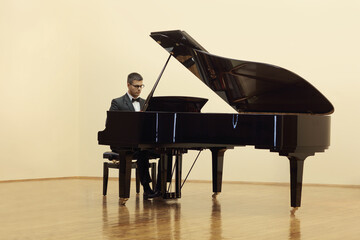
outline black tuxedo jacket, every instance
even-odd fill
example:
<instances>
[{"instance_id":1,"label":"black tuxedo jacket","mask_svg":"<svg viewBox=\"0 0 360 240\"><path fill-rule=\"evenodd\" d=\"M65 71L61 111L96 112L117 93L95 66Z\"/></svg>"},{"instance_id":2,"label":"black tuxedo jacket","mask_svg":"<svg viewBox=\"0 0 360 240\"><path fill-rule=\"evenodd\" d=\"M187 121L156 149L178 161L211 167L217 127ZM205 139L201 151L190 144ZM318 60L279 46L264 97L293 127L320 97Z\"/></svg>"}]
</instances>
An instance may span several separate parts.
<instances>
[{"instance_id":1,"label":"black tuxedo jacket","mask_svg":"<svg viewBox=\"0 0 360 240\"><path fill-rule=\"evenodd\" d=\"M117 98L112 100L110 109L108 110L111 111L129 111L134 112L135 110L131 101L127 93L121 97ZM141 98L140 99L140 109L142 109L145 103L145 100Z\"/></svg>"}]
</instances>

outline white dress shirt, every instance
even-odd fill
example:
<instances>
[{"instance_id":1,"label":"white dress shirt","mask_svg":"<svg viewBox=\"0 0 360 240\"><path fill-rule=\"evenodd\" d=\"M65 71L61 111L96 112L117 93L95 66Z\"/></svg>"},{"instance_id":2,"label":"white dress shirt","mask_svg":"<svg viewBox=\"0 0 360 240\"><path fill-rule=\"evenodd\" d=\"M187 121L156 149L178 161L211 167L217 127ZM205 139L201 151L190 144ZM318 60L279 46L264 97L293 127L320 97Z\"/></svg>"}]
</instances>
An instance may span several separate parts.
<instances>
[{"instance_id":1,"label":"white dress shirt","mask_svg":"<svg viewBox=\"0 0 360 240\"><path fill-rule=\"evenodd\" d=\"M140 106L140 102L139 101L136 101L132 102L132 103L136 112L139 112L141 110ZM128 92L127 92L128 95L130 99L131 102L133 98Z\"/></svg>"}]
</instances>

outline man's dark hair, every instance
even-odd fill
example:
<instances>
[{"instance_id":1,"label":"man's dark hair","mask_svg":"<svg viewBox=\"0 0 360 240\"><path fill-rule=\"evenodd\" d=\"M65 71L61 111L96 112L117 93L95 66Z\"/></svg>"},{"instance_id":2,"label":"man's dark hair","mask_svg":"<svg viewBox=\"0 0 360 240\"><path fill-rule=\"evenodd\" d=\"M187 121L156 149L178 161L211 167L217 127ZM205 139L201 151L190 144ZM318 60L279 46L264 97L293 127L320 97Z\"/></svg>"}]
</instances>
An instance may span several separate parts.
<instances>
[{"instance_id":1,"label":"man's dark hair","mask_svg":"<svg viewBox=\"0 0 360 240\"><path fill-rule=\"evenodd\" d=\"M142 76L138 73L134 72L132 74L131 72L128 76L127 82L131 84L132 84L134 80L140 81L143 80Z\"/></svg>"}]
</instances>

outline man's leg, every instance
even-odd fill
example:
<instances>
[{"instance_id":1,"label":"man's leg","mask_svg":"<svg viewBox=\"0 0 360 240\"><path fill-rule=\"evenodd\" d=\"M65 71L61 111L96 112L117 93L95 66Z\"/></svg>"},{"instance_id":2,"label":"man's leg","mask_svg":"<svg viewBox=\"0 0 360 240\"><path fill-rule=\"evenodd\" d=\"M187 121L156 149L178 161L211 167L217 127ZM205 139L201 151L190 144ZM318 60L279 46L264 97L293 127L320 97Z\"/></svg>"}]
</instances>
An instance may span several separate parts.
<instances>
[{"instance_id":1,"label":"man's leg","mask_svg":"<svg viewBox=\"0 0 360 240\"><path fill-rule=\"evenodd\" d=\"M151 182L151 178L149 172L149 159L147 155L146 151L140 151L136 153L137 165L138 168L140 181L142 185L144 190L144 194L149 194L153 193L150 187L149 183Z\"/></svg>"}]
</instances>

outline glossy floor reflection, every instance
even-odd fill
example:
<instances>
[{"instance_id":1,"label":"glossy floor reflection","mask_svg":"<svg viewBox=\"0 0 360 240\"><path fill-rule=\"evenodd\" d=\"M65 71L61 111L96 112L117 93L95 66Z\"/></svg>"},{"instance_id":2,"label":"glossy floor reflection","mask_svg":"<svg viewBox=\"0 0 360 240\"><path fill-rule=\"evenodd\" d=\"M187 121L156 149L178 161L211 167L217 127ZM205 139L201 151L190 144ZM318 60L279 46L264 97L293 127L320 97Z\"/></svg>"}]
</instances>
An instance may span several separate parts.
<instances>
[{"instance_id":1,"label":"glossy floor reflection","mask_svg":"<svg viewBox=\"0 0 360 240\"><path fill-rule=\"evenodd\" d=\"M129 204L131 207L121 205L120 202L116 205L117 210L114 215L114 205L108 208L107 197L103 197L103 232L109 239L113 238L126 239L132 239L136 236L138 239L147 238L164 239L180 239L181 234L180 217L181 210L180 205L176 200L167 201L163 200L150 201L142 199L141 195L137 195L132 199L135 203L135 205Z\"/></svg>"},{"instance_id":2,"label":"glossy floor reflection","mask_svg":"<svg viewBox=\"0 0 360 240\"><path fill-rule=\"evenodd\" d=\"M121 205L117 196L117 182L113 180L109 181L108 197L101 196L101 179L92 180L86 179L64 179L58 180L0 183L0 239L188 239L289 239L293 240L322 239L358 239L360 232L360 188L323 187L303 186L303 204L293 217L290 213L289 200L289 187L284 185L231 184L227 183L223 184L223 192L215 200L211 196L211 183L199 183L189 182L184 186L181 199L175 200L143 200L142 195L136 195L133 190L126 206Z\"/></svg>"}]
</instances>

